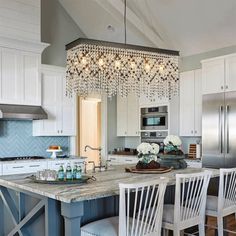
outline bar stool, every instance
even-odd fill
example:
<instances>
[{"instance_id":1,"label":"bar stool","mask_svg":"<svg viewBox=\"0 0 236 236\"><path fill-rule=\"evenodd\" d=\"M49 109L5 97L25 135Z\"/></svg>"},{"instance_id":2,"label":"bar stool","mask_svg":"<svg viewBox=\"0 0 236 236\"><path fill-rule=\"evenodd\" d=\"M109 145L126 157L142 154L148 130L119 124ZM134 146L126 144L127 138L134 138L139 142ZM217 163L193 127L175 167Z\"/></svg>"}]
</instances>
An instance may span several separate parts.
<instances>
[{"instance_id":1,"label":"bar stool","mask_svg":"<svg viewBox=\"0 0 236 236\"><path fill-rule=\"evenodd\" d=\"M180 236L183 232L183 230L193 226L198 225L199 229L199 235L204 236L205 234L204 224L205 218L205 208L206 204L207 190L209 182L212 172L208 171L204 171L204 172L188 174L176 174L175 200L175 204L173 205L170 204L164 205L163 216L163 222L162 226L164 230L164 234L168 234L169 230L172 230L174 236Z\"/></svg>"},{"instance_id":2,"label":"bar stool","mask_svg":"<svg viewBox=\"0 0 236 236\"><path fill-rule=\"evenodd\" d=\"M140 183L128 184L123 183L119 184L120 192L119 205L119 216L107 218L90 223L86 225L81 228L81 236L140 236L152 236L150 235L161 236L161 229L163 210L164 200L164 196L168 179L164 178L159 179L161 180L154 180ZM141 214L142 211L145 214ZM150 217L144 217L148 215Z\"/></svg>"},{"instance_id":3,"label":"bar stool","mask_svg":"<svg viewBox=\"0 0 236 236\"><path fill-rule=\"evenodd\" d=\"M232 168L230 169L220 169L220 180L219 185L218 196L213 196L209 195L207 196L206 211L206 216L210 216L215 217L217 218L218 232L218 236L223 236L223 217L227 216L234 213L236 214L236 168Z\"/></svg>"}]
</instances>

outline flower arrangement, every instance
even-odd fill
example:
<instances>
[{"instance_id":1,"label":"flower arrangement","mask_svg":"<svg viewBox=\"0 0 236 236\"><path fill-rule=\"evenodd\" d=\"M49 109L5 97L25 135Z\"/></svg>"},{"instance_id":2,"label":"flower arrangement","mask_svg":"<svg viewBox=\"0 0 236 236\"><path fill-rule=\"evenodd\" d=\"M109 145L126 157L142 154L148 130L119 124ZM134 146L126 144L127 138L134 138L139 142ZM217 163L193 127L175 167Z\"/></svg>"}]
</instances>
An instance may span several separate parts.
<instances>
[{"instance_id":1,"label":"flower arrangement","mask_svg":"<svg viewBox=\"0 0 236 236\"><path fill-rule=\"evenodd\" d=\"M159 145L154 143L151 144L147 143L141 143L137 148L139 161L137 165L136 166L137 169L152 169L159 168L160 166L158 162L156 162L157 158L157 154L159 153Z\"/></svg>"},{"instance_id":2,"label":"flower arrangement","mask_svg":"<svg viewBox=\"0 0 236 236\"><path fill-rule=\"evenodd\" d=\"M181 149L180 148L181 144L182 144L181 140L178 136L172 135L167 136L164 140L165 147L164 148L164 152L165 154L176 155L183 155L183 153Z\"/></svg>"}]
</instances>

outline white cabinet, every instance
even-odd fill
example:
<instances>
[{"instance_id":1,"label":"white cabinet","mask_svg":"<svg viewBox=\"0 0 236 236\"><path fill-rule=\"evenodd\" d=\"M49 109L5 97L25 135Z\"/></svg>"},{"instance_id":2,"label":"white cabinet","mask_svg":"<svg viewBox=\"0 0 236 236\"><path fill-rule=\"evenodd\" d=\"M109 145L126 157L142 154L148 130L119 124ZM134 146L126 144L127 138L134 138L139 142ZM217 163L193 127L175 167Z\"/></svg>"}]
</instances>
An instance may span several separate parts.
<instances>
[{"instance_id":1,"label":"white cabinet","mask_svg":"<svg viewBox=\"0 0 236 236\"><path fill-rule=\"evenodd\" d=\"M33 161L27 162L23 161L19 161L19 162L10 163L6 163L2 164L2 175L22 174L32 173L36 172L40 170L47 169L47 161Z\"/></svg>"},{"instance_id":2,"label":"white cabinet","mask_svg":"<svg viewBox=\"0 0 236 236\"><path fill-rule=\"evenodd\" d=\"M40 59L40 54L23 51L12 49L4 48L0 48L0 103L9 104L34 105L41 105L41 86L39 73Z\"/></svg>"},{"instance_id":3,"label":"white cabinet","mask_svg":"<svg viewBox=\"0 0 236 236\"><path fill-rule=\"evenodd\" d=\"M236 91L236 55L232 55L225 58L225 91Z\"/></svg>"},{"instance_id":4,"label":"white cabinet","mask_svg":"<svg viewBox=\"0 0 236 236\"><path fill-rule=\"evenodd\" d=\"M117 165L132 164L137 164L138 162L138 158L137 156L127 155L108 155L108 160L110 160L111 165Z\"/></svg>"},{"instance_id":5,"label":"white cabinet","mask_svg":"<svg viewBox=\"0 0 236 236\"><path fill-rule=\"evenodd\" d=\"M233 55L229 55L217 58L214 58L202 61L202 78L203 94L209 94L225 92L232 91L236 91L236 82L235 78L236 74L236 54L231 54Z\"/></svg>"},{"instance_id":6,"label":"white cabinet","mask_svg":"<svg viewBox=\"0 0 236 236\"><path fill-rule=\"evenodd\" d=\"M65 74L65 68L50 66L42 65L42 105L48 115L48 120L33 121L33 136L74 136L76 133L76 109L75 98L66 97Z\"/></svg>"},{"instance_id":7,"label":"white cabinet","mask_svg":"<svg viewBox=\"0 0 236 236\"><path fill-rule=\"evenodd\" d=\"M190 71L181 73L180 76L180 136L201 136L201 124L202 108L202 104L201 81L201 70L196 70L194 71Z\"/></svg>"},{"instance_id":8,"label":"white cabinet","mask_svg":"<svg viewBox=\"0 0 236 236\"><path fill-rule=\"evenodd\" d=\"M139 121L140 117L139 112L139 106L138 99L135 95L131 94L129 94L127 98L123 97L117 96L117 136L139 136Z\"/></svg>"}]
</instances>

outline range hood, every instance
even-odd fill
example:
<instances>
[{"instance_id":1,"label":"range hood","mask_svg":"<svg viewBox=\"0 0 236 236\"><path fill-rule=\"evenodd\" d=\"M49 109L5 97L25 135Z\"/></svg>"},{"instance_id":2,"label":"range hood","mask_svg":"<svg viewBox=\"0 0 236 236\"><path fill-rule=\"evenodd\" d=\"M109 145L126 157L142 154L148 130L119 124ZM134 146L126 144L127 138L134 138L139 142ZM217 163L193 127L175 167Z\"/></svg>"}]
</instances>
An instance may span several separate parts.
<instances>
[{"instance_id":1,"label":"range hood","mask_svg":"<svg viewBox=\"0 0 236 236\"><path fill-rule=\"evenodd\" d=\"M0 119L24 120L34 120L47 119L48 117L47 113L44 110L41 106L22 105L14 105L4 104L0 104Z\"/></svg>"}]
</instances>

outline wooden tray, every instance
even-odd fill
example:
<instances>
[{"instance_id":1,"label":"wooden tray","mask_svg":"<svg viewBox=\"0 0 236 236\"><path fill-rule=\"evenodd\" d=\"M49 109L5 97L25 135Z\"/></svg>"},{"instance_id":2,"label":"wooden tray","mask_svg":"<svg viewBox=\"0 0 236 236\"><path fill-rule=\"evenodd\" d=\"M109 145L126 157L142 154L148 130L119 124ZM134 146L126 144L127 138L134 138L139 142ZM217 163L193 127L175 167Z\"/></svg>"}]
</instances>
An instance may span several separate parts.
<instances>
[{"instance_id":1,"label":"wooden tray","mask_svg":"<svg viewBox=\"0 0 236 236\"><path fill-rule=\"evenodd\" d=\"M81 179L75 180L52 180L54 181L40 180L36 179L36 176L35 175L31 175L31 176L26 177L32 180L32 181L36 183L47 184L81 184L86 183L90 180L96 181L96 178L93 176L82 176Z\"/></svg>"},{"instance_id":2,"label":"wooden tray","mask_svg":"<svg viewBox=\"0 0 236 236\"><path fill-rule=\"evenodd\" d=\"M174 168L166 167L161 167L157 169L136 169L136 167L132 167L128 168L129 167L125 168L125 171L128 172L134 173L149 174L161 174L169 172Z\"/></svg>"}]
</instances>

